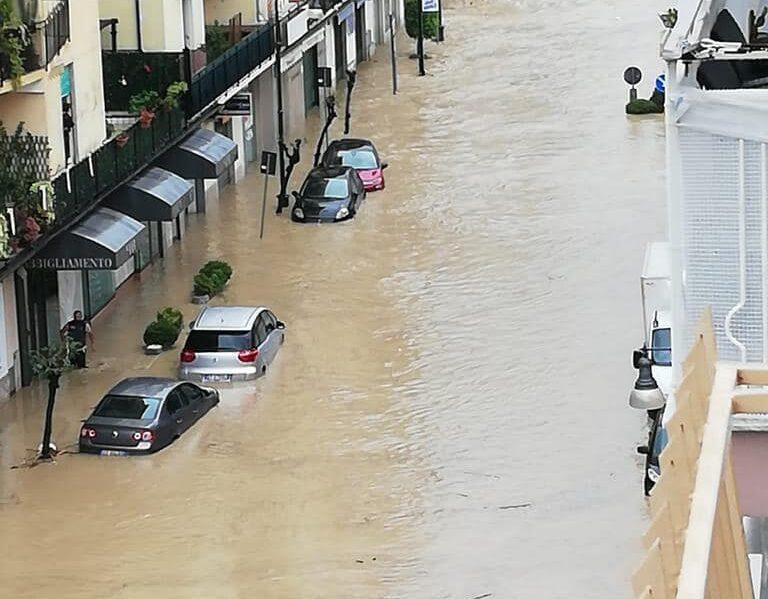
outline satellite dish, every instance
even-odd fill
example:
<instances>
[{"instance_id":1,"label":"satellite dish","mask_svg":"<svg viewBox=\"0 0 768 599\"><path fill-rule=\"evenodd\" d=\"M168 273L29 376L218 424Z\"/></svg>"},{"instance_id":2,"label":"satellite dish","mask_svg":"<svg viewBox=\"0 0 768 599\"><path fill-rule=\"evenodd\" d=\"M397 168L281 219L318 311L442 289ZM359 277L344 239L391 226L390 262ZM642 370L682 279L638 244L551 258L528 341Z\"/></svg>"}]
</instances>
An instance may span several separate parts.
<instances>
[{"instance_id":1,"label":"satellite dish","mask_svg":"<svg viewBox=\"0 0 768 599\"><path fill-rule=\"evenodd\" d=\"M640 82L642 78L642 74L639 68L634 66L629 66L624 72L623 76L626 83L633 86Z\"/></svg>"}]
</instances>

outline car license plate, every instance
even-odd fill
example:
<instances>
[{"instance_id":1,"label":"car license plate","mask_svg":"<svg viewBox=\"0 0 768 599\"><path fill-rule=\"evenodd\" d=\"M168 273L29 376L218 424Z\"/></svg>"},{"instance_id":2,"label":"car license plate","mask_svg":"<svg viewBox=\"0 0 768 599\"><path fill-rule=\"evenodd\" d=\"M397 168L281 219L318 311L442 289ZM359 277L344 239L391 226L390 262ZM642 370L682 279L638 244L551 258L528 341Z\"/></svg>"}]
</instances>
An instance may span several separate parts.
<instances>
[{"instance_id":1,"label":"car license plate","mask_svg":"<svg viewBox=\"0 0 768 599\"><path fill-rule=\"evenodd\" d=\"M204 375L202 378L202 382L228 382L232 379L230 375Z\"/></svg>"},{"instance_id":2,"label":"car license plate","mask_svg":"<svg viewBox=\"0 0 768 599\"><path fill-rule=\"evenodd\" d=\"M103 456L127 456L129 452L117 450L101 450L100 455Z\"/></svg>"}]
</instances>

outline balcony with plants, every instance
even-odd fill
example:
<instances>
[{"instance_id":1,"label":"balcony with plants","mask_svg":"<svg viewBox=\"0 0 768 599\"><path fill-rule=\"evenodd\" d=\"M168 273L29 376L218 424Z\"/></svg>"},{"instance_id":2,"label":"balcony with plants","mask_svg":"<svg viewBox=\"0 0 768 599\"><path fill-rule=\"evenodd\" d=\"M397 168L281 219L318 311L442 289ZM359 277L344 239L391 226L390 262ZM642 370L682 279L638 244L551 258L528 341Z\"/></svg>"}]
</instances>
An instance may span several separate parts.
<instances>
[{"instance_id":1,"label":"balcony with plants","mask_svg":"<svg viewBox=\"0 0 768 599\"><path fill-rule=\"evenodd\" d=\"M40 8L37 1L0 0L0 91L17 88L27 82L28 76L48 66L59 53L70 38L69 0L61 0L55 3L45 2ZM39 10L44 8L45 12L41 15Z\"/></svg>"},{"instance_id":2,"label":"balcony with plants","mask_svg":"<svg viewBox=\"0 0 768 599\"><path fill-rule=\"evenodd\" d=\"M0 127L0 262L0 270L18 267L53 235L66 228L96 207L103 198L128 181L193 130L214 108L217 99L238 84L241 79L272 58L274 51L273 26L263 25L250 32L197 74L184 80L178 78L180 65L172 61L161 64L157 82L152 80L153 68L149 63L136 62L129 80L122 82L123 72L116 81L105 82L106 91L114 84L124 88L119 98L107 99L108 106L119 107L126 117L120 126L111 127L107 141L96 151L70 168L51 177L48 168L49 147L47 138L32 136L21 127L13 134Z\"/></svg>"}]
</instances>

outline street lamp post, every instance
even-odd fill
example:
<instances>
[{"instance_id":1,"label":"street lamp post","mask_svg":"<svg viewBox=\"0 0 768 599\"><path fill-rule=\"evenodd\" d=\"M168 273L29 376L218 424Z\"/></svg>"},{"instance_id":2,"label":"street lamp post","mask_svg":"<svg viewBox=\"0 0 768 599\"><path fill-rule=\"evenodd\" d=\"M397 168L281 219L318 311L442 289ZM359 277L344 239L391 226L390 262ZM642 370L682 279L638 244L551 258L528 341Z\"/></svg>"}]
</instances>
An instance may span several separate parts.
<instances>
[{"instance_id":1,"label":"street lamp post","mask_svg":"<svg viewBox=\"0 0 768 599\"><path fill-rule=\"evenodd\" d=\"M284 208L289 207L289 201L287 193L287 180L286 173L285 154L287 149L284 142L284 114L282 80L282 67L281 63L283 38L280 20L278 1L275 1L275 31L274 35L275 41L275 66L277 86L278 140L278 154L280 174L280 189L277 198L277 208L276 213L281 214Z\"/></svg>"},{"instance_id":2,"label":"street lamp post","mask_svg":"<svg viewBox=\"0 0 768 599\"><path fill-rule=\"evenodd\" d=\"M418 53L419 75L424 77L426 74L425 67L424 44L424 34L423 11L423 0L418 0Z\"/></svg>"}]
</instances>

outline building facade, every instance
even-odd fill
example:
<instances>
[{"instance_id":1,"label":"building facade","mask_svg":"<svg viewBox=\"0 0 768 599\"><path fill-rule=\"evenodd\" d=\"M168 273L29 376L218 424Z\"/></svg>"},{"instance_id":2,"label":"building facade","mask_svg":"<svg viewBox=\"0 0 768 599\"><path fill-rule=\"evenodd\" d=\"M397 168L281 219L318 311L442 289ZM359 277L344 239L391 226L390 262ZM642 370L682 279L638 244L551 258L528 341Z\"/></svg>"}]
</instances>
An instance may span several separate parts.
<instances>
[{"instance_id":1,"label":"building facade","mask_svg":"<svg viewBox=\"0 0 768 599\"><path fill-rule=\"evenodd\" d=\"M0 120L9 131L22 122L32 141L49 147L31 202L50 216L31 241L15 244L22 232L10 230L11 248L0 265L0 399L33 379L28 353L58 340L60 329L78 309L91 319L113 300L121 284L162 257L173 243L182 243L189 212L204 212L225 185L239 181L263 150L278 151L278 76L282 85L284 140L305 139L305 118L320 109L328 90L318 88L317 75L320 67L331 67L334 87L372 53L378 40L388 39L388 10L403 11L387 0L308 3L232 0L66 0L41 3L48 12L27 17L30 23L52 22L40 45L46 48L21 76L9 74L0 55ZM7 229L26 219L22 207L14 206L0 219ZM181 82L187 90L176 102L168 101L168 91ZM276 64L276 41L281 42L279 70ZM277 7L282 27L278 31L273 18ZM19 166L8 154L0 157L15 168ZM147 92L157 92L157 99L148 99Z\"/></svg>"}]
</instances>

